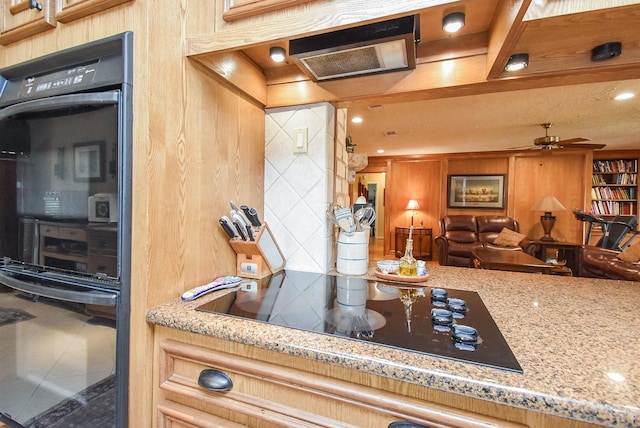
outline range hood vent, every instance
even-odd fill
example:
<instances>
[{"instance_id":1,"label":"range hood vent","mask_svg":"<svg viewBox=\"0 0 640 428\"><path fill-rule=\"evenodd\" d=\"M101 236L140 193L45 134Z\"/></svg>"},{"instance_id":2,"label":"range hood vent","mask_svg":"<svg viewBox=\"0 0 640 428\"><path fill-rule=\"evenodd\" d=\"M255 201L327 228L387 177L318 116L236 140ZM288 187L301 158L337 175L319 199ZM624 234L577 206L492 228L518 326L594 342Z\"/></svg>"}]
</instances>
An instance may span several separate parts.
<instances>
[{"instance_id":1,"label":"range hood vent","mask_svg":"<svg viewBox=\"0 0 640 428\"><path fill-rule=\"evenodd\" d=\"M419 16L409 16L400 18L303 38L291 40L289 44L289 54L309 77L315 81L323 81L363 75L413 69L416 65L416 45L420 39Z\"/></svg>"}]
</instances>

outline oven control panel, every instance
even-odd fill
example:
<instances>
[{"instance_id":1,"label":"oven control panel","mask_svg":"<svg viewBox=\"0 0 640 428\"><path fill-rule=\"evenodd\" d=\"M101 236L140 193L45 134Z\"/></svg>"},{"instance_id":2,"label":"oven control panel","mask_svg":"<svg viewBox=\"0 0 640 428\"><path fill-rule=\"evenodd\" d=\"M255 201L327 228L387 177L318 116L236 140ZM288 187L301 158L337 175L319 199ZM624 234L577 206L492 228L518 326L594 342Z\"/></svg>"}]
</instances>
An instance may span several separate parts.
<instances>
[{"instance_id":1,"label":"oven control panel","mask_svg":"<svg viewBox=\"0 0 640 428\"><path fill-rule=\"evenodd\" d=\"M78 86L92 82L96 74L98 60L87 64L75 66L70 68L49 73L37 76L29 76L24 79L19 94L19 98L27 98L32 97L35 93L41 95L45 94L49 91L53 92L64 87Z\"/></svg>"}]
</instances>

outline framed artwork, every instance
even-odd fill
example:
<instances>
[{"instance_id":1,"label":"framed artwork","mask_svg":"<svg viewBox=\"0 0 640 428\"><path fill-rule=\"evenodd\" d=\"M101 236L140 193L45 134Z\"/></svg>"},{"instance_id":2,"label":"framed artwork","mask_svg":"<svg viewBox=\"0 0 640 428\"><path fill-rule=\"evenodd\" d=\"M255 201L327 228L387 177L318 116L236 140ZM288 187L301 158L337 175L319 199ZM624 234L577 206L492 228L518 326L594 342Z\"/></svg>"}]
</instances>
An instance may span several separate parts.
<instances>
[{"instance_id":1,"label":"framed artwork","mask_svg":"<svg viewBox=\"0 0 640 428\"><path fill-rule=\"evenodd\" d=\"M73 145L74 153L74 177L75 181L105 181L105 141L97 141L95 142L90 142L78 143Z\"/></svg>"},{"instance_id":2,"label":"framed artwork","mask_svg":"<svg viewBox=\"0 0 640 428\"><path fill-rule=\"evenodd\" d=\"M505 175L449 175L448 186L448 208L478 208L501 209L505 208Z\"/></svg>"}]
</instances>

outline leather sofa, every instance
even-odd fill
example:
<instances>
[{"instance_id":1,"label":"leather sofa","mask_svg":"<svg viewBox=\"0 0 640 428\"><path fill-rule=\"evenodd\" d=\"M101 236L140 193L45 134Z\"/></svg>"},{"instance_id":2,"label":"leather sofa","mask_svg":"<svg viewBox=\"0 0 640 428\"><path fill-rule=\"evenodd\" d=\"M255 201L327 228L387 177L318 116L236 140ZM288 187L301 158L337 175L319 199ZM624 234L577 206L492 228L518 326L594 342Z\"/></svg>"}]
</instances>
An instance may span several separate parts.
<instances>
[{"instance_id":1,"label":"leather sofa","mask_svg":"<svg viewBox=\"0 0 640 428\"><path fill-rule=\"evenodd\" d=\"M634 281L640 281L640 264L620 260L617 256L621 253L619 251L593 246L584 245L580 250L579 259L579 276L583 277L612 279Z\"/></svg>"},{"instance_id":2,"label":"leather sofa","mask_svg":"<svg viewBox=\"0 0 640 428\"><path fill-rule=\"evenodd\" d=\"M517 221L508 216L488 215L483 216L467 215L450 215L440 219L440 234L434 239L438 247L439 264L447 266L474 267L471 253L474 249L483 248L491 248L503 250L513 250L524 251L528 254L535 256L539 249L539 245L532 241L525 238L516 246L509 247L494 245L493 243L504 227L519 233L519 225Z\"/></svg>"}]
</instances>

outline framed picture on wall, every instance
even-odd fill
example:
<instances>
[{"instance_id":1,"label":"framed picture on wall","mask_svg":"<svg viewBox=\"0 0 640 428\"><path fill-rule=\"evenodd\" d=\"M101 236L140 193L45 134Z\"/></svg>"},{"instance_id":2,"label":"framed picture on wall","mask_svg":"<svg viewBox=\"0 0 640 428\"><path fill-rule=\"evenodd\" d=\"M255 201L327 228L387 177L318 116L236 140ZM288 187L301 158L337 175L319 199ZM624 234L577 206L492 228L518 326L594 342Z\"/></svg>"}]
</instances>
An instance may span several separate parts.
<instances>
[{"instance_id":1,"label":"framed picture on wall","mask_svg":"<svg viewBox=\"0 0 640 428\"><path fill-rule=\"evenodd\" d=\"M505 175L448 175L448 208L476 208L503 209L505 206Z\"/></svg>"},{"instance_id":2,"label":"framed picture on wall","mask_svg":"<svg viewBox=\"0 0 640 428\"><path fill-rule=\"evenodd\" d=\"M74 177L75 181L105 181L105 145L104 141L96 141L90 142L78 143L73 145L74 153Z\"/></svg>"}]
</instances>

